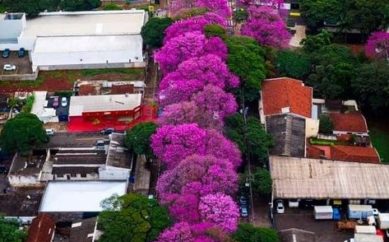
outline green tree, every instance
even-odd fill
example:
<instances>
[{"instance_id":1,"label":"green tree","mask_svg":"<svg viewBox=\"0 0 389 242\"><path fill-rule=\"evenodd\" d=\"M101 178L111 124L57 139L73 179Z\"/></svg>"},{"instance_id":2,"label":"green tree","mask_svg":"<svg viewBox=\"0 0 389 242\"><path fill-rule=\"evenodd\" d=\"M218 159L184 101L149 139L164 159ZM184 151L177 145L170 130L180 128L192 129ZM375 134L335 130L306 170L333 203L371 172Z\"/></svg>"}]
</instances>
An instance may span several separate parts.
<instances>
[{"instance_id":1,"label":"green tree","mask_svg":"<svg viewBox=\"0 0 389 242\"><path fill-rule=\"evenodd\" d=\"M329 116L325 114L321 114L319 118L319 132L325 134L332 134L333 128L333 124Z\"/></svg>"},{"instance_id":2,"label":"green tree","mask_svg":"<svg viewBox=\"0 0 389 242\"><path fill-rule=\"evenodd\" d=\"M60 3L60 7L62 10L69 11L78 11L91 10L96 8L100 6L101 4L100 0L62 0Z\"/></svg>"},{"instance_id":3,"label":"green tree","mask_svg":"<svg viewBox=\"0 0 389 242\"><path fill-rule=\"evenodd\" d=\"M310 53L316 51L317 51L323 47L331 44L332 42L332 34L324 30L321 31L321 32L315 35L309 35L304 39L300 42L303 46L303 50L308 53Z\"/></svg>"},{"instance_id":4,"label":"green tree","mask_svg":"<svg viewBox=\"0 0 389 242\"><path fill-rule=\"evenodd\" d=\"M166 28L170 26L173 22L174 21L170 18L161 18L156 17L152 18L142 27L141 34L145 44L150 46L153 48L158 48L162 46L164 35Z\"/></svg>"},{"instance_id":5,"label":"green tree","mask_svg":"<svg viewBox=\"0 0 389 242\"><path fill-rule=\"evenodd\" d=\"M314 67L312 72L308 77L307 83L312 86L313 86L317 94L326 98L333 99L342 98L340 99L349 98L352 94L350 87L350 83L355 77L355 72L358 65L358 61L349 48L335 44L334 44L324 46L318 51L311 53L311 59Z\"/></svg>"},{"instance_id":6,"label":"green tree","mask_svg":"<svg viewBox=\"0 0 389 242\"><path fill-rule=\"evenodd\" d=\"M43 127L43 123L38 119L36 115L29 113L20 113L15 117L7 121L1 131L0 136L0 144L3 149L8 152L13 152L17 151L24 155L28 154L33 148L38 146L48 141L48 137Z\"/></svg>"},{"instance_id":7,"label":"green tree","mask_svg":"<svg viewBox=\"0 0 389 242\"><path fill-rule=\"evenodd\" d=\"M259 90L262 82L266 76L265 61L264 57L265 53L264 49L260 47L254 39L248 37L238 36L233 36L225 40L228 48L228 56L227 63L231 71L240 77L241 87L237 94L241 101L253 101L257 99L259 95Z\"/></svg>"},{"instance_id":8,"label":"green tree","mask_svg":"<svg viewBox=\"0 0 389 242\"><path fill-rule=\"evenodd\" d=\"M34 0L36 1L28 0L4 0L3 3L4 7L10 12L24 12L26 13L28 17L34 17L38 16L39 13L45 10L52 11L57 9L60 0Z\"/></svg>"},{"instance_id":9,"label":"green tree","mask_svg":"<svg viewBox=\"0 0 389 242\"><path fill-rule=\"evenodd\" d=\"M257 160L255 161L263 160L267 157L268 149L273 145L273 141L270 135L266 133L258 119L254 117L247 117L247 124L245 127L243 116L238 113L234 115L227 118L225 122L226 133L228 137L236 143L239 147L242 153L245 154L250 153L252 159ZM247 142L244 141L246 135Z\"/></svg>"},{"instance_id":10,"label":"green tree","mask_svg":"<svg viewBox=\"0 0 389 242\"><path fill-rule=\"evenodd\" d=\"M311 67L311 63L309 58L306 54L296 51L284 50L279 52L278 53L276 59L277 64L276 65L279 76L286 76L295 78L300 79L305 79L308 75L310 73Z\"/></svg>"},{"instance_id":11,"label":"green tree","mask_svg":"<svg viewBox=\"0 0 389 242\"><path fill-rule=\"evenodd\" d=\"M206 25L204 29L205 34L208 38L213 37L220 37L222 39L226 39L227 35L226 34L226 30L224 28L217 24L208 24L210 25Z\"/></svg>"},{"instance_id":12,"label":"green tree","mask_svg":"<svg viewBox=\"0 0 389 242\"><path fill-rule=\"evenodd\" d=\"M279 236L276 230L269 228L254 227L252 224L242 223L238 225L238 229L237 230L232 236L233 239L238 242L248 242L246 241L255 242L279 242L280 240Z\"/></svg>"},{"instance_id":13,"label":"green tree","mask_svg":"<svg viewBox=\"0 0 389 242\"><path fill-rule=\"evenodd\" d=\"M1 216L0 219L0 241L9 242L22 242L26 239L26 235L25 231L19 229L19 224L16 220L12 220L6 219L5 218Z\"/></svg>"},{"instance_id":14,"label":"green tree","mask_svg":"<svg viewBox=\"0 0 389 242\"><path fill-rule=\"evenodd\" d=\"M150 139L151 135L155 133L156 129L156 124L151 122L145 122L139 124L135 126L131 129L127 130L125 139L125 143L128 148L132 151L136 153L134 154L140 155L144 154L148 158L150 158L154 155L150 146L151 141Z\"/></svg>"},{"instance_id":15,"label":"green tree","mask_svg":"<svg viewBox=\"0 0 389 242\"><path fill-rule=\"evenodd\" d=\"M238 23L240 23L244 21L248 18L248 14L246 10L247 9L241 8L236 8L233 12L233 16L234 20Z\"/></svg>"},{"instance_id":16,"label":"green tree","mask_svg":"<svg viewBox=\"0 0 389 242\"><path fill-rule=\"evenodd\" d=\"M135 242L154 241L158 236L161 231L170 226L172 222L165 207L160 206L155 199L150 199L142 195L130 193L120 197L114 197L102 202L103 207L110 208L100 213L98 220L99 228L104 232L99 241L104 242L118 241Z\"/></svg>"},{"instance_id":17,"label":"green tree","mask_svg":"<svg viewBox=\"0 0 389 242\"><path fill-rule=\"evenodd\" d=\"M374 62L363 64L356 70L356 76L351 82L351 88L353 89L354 95L361 103L365 107L372 110L377 113L381 111L387 112L387 108L389 108L389 68L387 63L383 61Z\"/></svg>"},{"instance_id":18,"label":"green tree","mask_svg":"<svg viewBox=\"0 0 389 242\"><path fill-rule=\"evenodd\" d=\"M257 168L252 174L253 178L252 182L252 186L254 193L257 193L262 196L267 196L271 194L272 190L272 180L269 171L263 168Z\"/></svg>"},{"instance_id":19,"label":"green tree","mask_svg":"<svg viewBox=\"0 0 389 242\"><path fill-rule=\"evenodd\" d=\"M114 3L110 3L105 5L104 6L104 10L122 10L122 8L118 5Z\"/></svg>"}]
</instances>

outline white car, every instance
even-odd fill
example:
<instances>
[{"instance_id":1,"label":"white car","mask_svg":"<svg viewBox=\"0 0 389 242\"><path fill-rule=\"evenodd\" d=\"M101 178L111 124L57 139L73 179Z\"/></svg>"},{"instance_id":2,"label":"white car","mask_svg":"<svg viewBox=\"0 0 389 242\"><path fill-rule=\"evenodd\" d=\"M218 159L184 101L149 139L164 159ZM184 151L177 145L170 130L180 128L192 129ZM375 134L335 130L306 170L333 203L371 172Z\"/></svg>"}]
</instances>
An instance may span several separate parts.
<instances>
[{"instance_id":1,"label":"white car","mask_svg":"<svg viewBox=\"0 0 389 242\"><path fill-rule=\"evenodd\" d=\"M277 201L276 204L276 209L277 213L281 214L285 212L285 209L282 201Z\"/></svg>"},{"instance_id":2,"label":"white car","mask_svg":"<svg viewBox=\"0 0 389 242\"><path fill-rule=\"evenodd\" d=\"M291 208L298 208L299 206L299 199L290 199L288 202L288 206Z\"/></svg>"},{"instance_id":3,"label":"white car","mask_svg":"<svg viewBox=\"0 0 389 242\"><path fill-rule=\"evenodd\" d=\"M62 97L61 100L61 105L62 107L66 107L68 104L67 98L66 97Z\"/></svg>"},{"instance_id":4,"label":"white car","mask_svg":"<svg viewBox=\"0 0 389 242\"><path fill-rule=\"evenodd\" d=\"M55 132L54 129L46 129L46 134L50 136L54 135Z\"/></svg>"},{"instance_id":5,"label":"white car","mask_svg":"<svg viewBox=\"0 0 389 242\"><path fill-rule=\"evenodd\" d=\"M375 218L378 218L379 214L379 210L377 208L373 208L373 214Z\"/></svg>"},{"instance_id":6,"label":"white car","mask_svg":"<svg viewBox=\"0 0 389 242\"><path fill-rule=\"evenodd\" d=\"M16 70L16 66L11 64L5 64L3 68L4 71L12 71Z\"/></svg>"}]
</instances>

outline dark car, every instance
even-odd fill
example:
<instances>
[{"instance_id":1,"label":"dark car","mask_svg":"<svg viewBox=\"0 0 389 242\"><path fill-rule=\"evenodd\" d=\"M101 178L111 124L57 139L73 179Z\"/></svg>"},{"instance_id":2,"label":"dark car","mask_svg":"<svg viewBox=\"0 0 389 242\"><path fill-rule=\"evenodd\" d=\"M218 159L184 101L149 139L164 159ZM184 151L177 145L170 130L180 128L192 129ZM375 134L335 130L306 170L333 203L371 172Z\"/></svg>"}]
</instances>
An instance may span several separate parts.
<instances>
[{"instance_id":1,"label":"dark car","mask_svg":"<svg viewBox=\"0 0 389 242\"><path fill-rule=\"evenodd\" d=\"M10 55L10 50L9 49L5 49L2 54L3 59L4 58L8 58Z\"/></svg>"},{"instance_id":2,"label":"dark car","mask_svg":"<svg viewBox=\"0 0 389 242\"><path fill-rule=\"evenodd\" d=\"M248 204L248 199L244 196L240 196L239 199L239 203L240 205L244 205L247 206Z\"/></svg>"},{"instance_id":3,"label":"dark car","mask_svg":"<svg viewBox=\"0 0 389 242\"><path fill-rule=\"evenodd\" d=\"M18 52L18 57L21 58L25 56L25 49L24 48L20 48Z\"/></svg>"},{"instance_id":4,"label":"dark car","mask_svg":"<svg viewBox=\"0 0 389 242\"><path fill-rule=\"evenodd\" d=\"M113 133L115 130L114 128L107 128L100 131L100 133L104 135L108 135Z\"/></svg>"},{"instance_id":5,"label":"dark car","mask_svg":"<svg viewBox=\"0 0 389 242\"><path fill-rule=\"evenodd\" d=\"M246 218L247 218L249 214L248 209L248 207L246 206L242 206L241 205L240 210L241 217Z\"/></svg>"}]
</instances>

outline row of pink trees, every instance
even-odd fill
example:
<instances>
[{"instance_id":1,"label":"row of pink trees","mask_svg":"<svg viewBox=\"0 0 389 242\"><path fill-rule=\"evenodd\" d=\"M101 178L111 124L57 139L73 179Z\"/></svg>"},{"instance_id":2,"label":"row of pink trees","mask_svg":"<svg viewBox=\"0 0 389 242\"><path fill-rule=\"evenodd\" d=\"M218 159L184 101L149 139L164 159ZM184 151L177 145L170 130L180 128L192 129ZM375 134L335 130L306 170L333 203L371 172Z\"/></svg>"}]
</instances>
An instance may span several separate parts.
<instances>
[{"instance_id":1,"label":"row of pink trees","mask_svg":"<svg viewBox=\"0 0 389 242\"><path fill-rule=\"evenodd\" d=\"M237 229L239 214L238 208L231 196L237 191L238 176L235 169L241 164L241 154L236 145L220 133L224 123L224 118L236 112L238 106L233 95L227 91L239 86L239 78L230 72L225 62L227 57L227 48L222 39L218 37L205 37L204 28L211 23L226 27L226 19L230 14L226 0L174 0L171 9L197 7L206 8L209 12L203 15L177 21L167 29L163 47L155 53L155 59L158 63L163 74L163 78L160 83L158 97L160 106L163 110L158 121L159 127L152 137L152 146L154 153L166 169L157 182L157 194L161 203L167 205L170 213L176 224L162 233L159 238L159 242L172 241L203 241L207 242L223 240L225 236Z\"/></svg>"}]
</instances>

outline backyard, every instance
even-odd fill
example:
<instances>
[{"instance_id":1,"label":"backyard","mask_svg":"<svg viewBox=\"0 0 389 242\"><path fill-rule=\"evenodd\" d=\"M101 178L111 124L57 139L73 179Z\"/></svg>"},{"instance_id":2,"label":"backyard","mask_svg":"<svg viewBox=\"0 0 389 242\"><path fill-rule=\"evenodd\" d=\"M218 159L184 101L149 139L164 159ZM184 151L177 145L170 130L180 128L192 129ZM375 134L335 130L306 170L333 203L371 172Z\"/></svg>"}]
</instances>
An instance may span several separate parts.
<instances>
[{"instance_id":1,"label":"backyard","mask_svg":"<svg viewBox=\"0 0 389 242\"><path fill-rule=\"evenodd\" d=\"M144 80L144 69L138 69L122 68L120 69L95 69L73 70L42 71L39 74L37 80L33 81L4 81L0 82L0 93L12 93L18 91L30 91L37 90L56 91L60 91L71 90L75 81L80 80L140 80Z\"/></svg>"},{"instance_id":2,"label":"backyard","mask_svg":"<svg viewBox=\"0 0 389 242\"><path fill-rule=\"evenodd\" d=\"M389 122L389 116L382 115L378 116L371 116L367 115L366 117L370 133L370 135L373 145L377 150L380 156L383 163L388 163L389 165L389 126L387 125Z\"/></svg>"}]
</instances>

